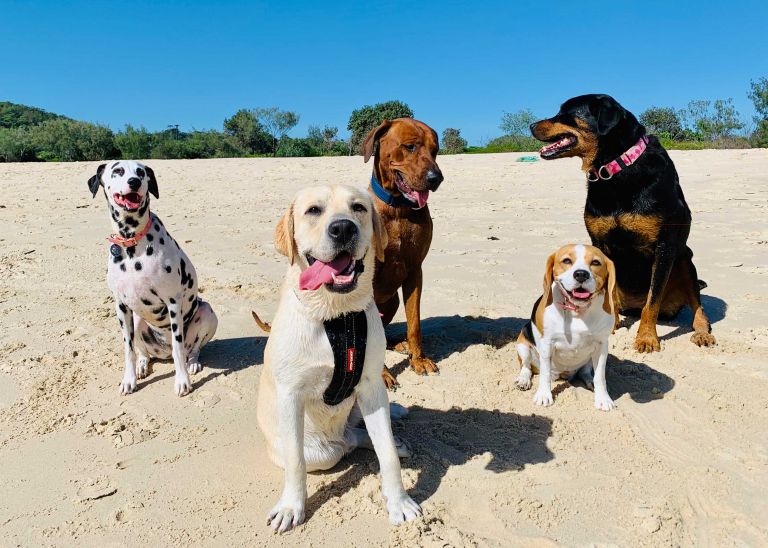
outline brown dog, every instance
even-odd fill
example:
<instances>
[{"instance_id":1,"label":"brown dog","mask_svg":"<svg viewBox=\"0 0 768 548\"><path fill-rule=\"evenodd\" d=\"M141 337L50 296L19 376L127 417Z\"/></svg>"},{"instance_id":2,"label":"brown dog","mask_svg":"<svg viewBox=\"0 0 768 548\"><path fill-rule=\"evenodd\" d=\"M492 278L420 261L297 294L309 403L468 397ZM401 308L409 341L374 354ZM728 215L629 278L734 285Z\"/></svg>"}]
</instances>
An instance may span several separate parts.
<instances>
[{"instance_id":1,"label":"brown dog","mask_svg":"<svg viewBox=\"0 0 768 548\"><path fill-rule=\"evenodd\" d=\"M385 326L390 323L399 306L398 290L402 287L407 323L407 346L398 344L398 349L407 351L410 355L410 364L416 373L423 375L438 371L436 364L422 354L422 337L420 323L420 303L423 285L422 264L429 250L432 237L432 220L426 204L430 191L436 191L444 178L435 160L439 147L437 133L424 123L406 117L384 122L368 134L363 146L365 163L374 156L372 181L369 190L376 197L374 201L389 238L384 262L377 262L373 283L375 300ZM397 382L385 366L383 378L389 388L396 386Z\"/></svg>"}]
</instances>

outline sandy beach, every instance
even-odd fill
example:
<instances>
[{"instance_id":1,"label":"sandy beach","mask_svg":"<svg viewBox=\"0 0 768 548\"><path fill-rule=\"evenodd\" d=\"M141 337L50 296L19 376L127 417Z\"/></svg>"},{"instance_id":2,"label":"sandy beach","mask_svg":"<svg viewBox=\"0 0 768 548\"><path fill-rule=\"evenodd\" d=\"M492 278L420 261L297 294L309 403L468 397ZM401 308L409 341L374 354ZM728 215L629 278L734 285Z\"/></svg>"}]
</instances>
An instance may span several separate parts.
<instances>
[{"instance_id":1,"label":"sandy beach","mask_svg":"<svg viewBox=\"0 0 768 548\"><path fill-rule=\"evenodd\" d=\"M611 337L607 387L619 408L606 414L593 409L591 391L557 383L553 408L536 408L531 393L516 390L517 358L512 344L539 294L547 255L564 243L588 241L582 217L586 186L577 159L521 164L518 154L440 156L445 182L429 201L436 231L424 272L423 323L426 353L441 367L440 376L417 377L400 354L388 350L386 360L402 385L390 398L410 408L411 416L394 427L415 453L402 463L406 487L424 509L424 518L397 528L389 525L380 492L374 453L357 450L327 474L310 474L307 522L283 538L273 535L264 520L282 488L282 472L269 461L256 421L257 388L266 339L249 316L253 308L265 319L273 317L286 260L272 248L273 229L297 189L317 183L367 184L371 167L360 158L234 159L147 162L157 173L161 197L151 205L196 265L202 294L219 315L219 331L201 356L205 369L193 378L194 392L182 399L173 394L173 364L157 362L136 393L121 398L122 343L105 274L109 225L104 197L92 198L85 185L99 163L0 164L0 546L423 546L766 545L768 504L768 222L768 150L671 151L694 221L689 242L700 277L709 284L702 297L719 345L701 349L690 343L690 313L659 327L663 352L638 355L631 346L638 324L630 319ZM405 333L402 307L388 333Z\"/></svg>"}]
</instances>

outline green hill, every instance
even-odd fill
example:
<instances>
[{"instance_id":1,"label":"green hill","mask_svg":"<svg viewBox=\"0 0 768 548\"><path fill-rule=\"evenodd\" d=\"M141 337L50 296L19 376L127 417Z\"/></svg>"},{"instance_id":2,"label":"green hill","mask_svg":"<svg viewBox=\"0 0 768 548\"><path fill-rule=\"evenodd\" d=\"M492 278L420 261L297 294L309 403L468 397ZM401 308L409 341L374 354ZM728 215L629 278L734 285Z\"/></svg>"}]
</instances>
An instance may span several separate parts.
<instances>
[{"instance_id":1,"label":"green hill","mask_svg":"<svg viewBox=\"0 0 768 548\"><path fill-rule=\"evenodd\" d=\"M47 120L60 119L66 119L66 117L48 112L38 108L7 102L0 102L0 127L9 128L28 127L37 125Z\"/></svg>"}]
</instances>

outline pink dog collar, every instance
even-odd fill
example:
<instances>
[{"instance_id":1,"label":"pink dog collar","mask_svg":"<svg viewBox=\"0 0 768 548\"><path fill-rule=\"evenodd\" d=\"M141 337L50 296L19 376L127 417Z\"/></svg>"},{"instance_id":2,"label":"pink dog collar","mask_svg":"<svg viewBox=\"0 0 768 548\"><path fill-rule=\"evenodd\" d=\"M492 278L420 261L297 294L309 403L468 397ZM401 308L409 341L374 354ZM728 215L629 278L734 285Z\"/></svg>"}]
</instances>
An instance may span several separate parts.
<instances>
[{"instance_id":1,"label":"pink dog collar","mask_svg":"<svg viewBox=\"0 0 768 548\"><path fill-rule=\"evenodd\" d=\"M149 231L152 225L150 218L142 231L135 235L131 238L124 238L121 236L116 234L112 234L106 239L111 243L119 245L123 247L131 247L136 245Z\"/></svg>"},{"instance_id":2,"label":"pink dog collar","mask_svg":"<svg viewBox=\"0 0 768 548\"><path fill-rule=\"evenodd\" d=\"M592 182L600 180L608 180L623 169L631 165L645 152L649 140L647 136L643 135L636 144L631 147L618 158L610 162L599 167L598 169L592 168L587 172L587 181Z\"/></svg>"}]
</instances>

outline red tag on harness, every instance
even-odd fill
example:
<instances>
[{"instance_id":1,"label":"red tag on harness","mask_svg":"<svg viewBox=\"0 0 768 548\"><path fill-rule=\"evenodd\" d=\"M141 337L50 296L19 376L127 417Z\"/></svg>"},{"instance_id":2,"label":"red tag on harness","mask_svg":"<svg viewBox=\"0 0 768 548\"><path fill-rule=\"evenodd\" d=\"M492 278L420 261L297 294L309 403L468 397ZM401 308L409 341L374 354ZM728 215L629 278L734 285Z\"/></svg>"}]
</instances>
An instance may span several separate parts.
<instances>
[{"instance_id":1,"label":"red tag on harness","mask_svg":"<svg viewBox=\"0 0 768 548\"><path fill-rule=\"evenodd\" d=\"M355 348L353 347L347 349L347 369L346 367L347 372L353 372L354 370L355 352Z\"/></svg>"}]
</instances>

